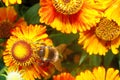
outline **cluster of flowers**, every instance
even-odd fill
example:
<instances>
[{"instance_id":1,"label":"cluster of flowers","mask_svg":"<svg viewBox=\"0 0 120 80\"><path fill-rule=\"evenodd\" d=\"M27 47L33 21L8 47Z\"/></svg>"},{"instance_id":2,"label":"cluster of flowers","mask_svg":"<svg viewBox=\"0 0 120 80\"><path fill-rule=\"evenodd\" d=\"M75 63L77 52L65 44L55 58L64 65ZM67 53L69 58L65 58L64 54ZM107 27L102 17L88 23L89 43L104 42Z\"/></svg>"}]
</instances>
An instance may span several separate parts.
<instances>
[{"instance_id":1,"label":"cluster of flowers","mask_svg":"<svg viewBox=\"0 0 120 80\"><path fill-rule=\"evenodd\" d=\"M93 71L87 70L83 71L85 72L80 72L80 73L76 75L78 76L74 76L69 73L65 72L61 73L57 75L54 75L52 79L53 80L120 80L119 71L120 70L116 70L113 68L108 68L107 70L103 67L99 66L101 67L97 67L92 70ZM22 75L18 72L16 71L17 72L14 71L12 72L7 73L7 80L33 80L35 79L30 79L26 78L28 79L23 79Z\"/></svg>"},{"instance_id":2,"label":"cluster of flowers","mask_svg":"<svg viewBox=\"0 0 120 80\"><path fill-rule=\"evenodd\" d=\"M69 73L62 73L58 75L53 76L53 80L120 80L119 71L120 70L116 70L112 68L110 68L106 70L105 69L104 67L97 67L99 68L94 68L93 71L87 70L83 72L79 72L81 73L79 74L75 77L74 77Z\"/></svg>"},{"instance_id":3,"label":"cluster of flowers","mask_svg":"<svg viewBox=\"0 0 120 80\"><path fill-rule=\"evenodd\" d=\"M18 15L13 6L8 6L6 7L1 7L0 10L0 38L6 38L7 40L7 41L4 45L6 46L5 51L3 53L3 59L6 66L8 67L7 72L8 76L7 77L6 76L7 80L35 80L35 78L41 79L41 77L47 77L53 72L52 69L53 65L45 66L40 66L40 58L38 54L36 52L36 48L40 46L36 43L43 43L43 42L48 45L53 45L52 40L48 38L48 34L46 32L46 26L40 25L31 25L33 24L28 25L26 21L25 21L23 17L22 18L18 18Z\"/></svg>"},{"instance_id":4,"label":"cluster of flowers","mask_svg":"<svg viewBox=\"0 0 120 80\"><path fill-rule=\"evenodd\" d=\"M120 45L120 8L119 10L120 4L120 0L105 0L107 1L101 0L40 0L40 6L41 6L38 12L38 13L41 18L40 17L40 22L49 25L57 30L67 34L72 33L79 33L80 35L78 42L78 44L83 45L83 47L90 55L93 54L105 55L108 50L111 49L113 53L113 54L117 54L119 52L118 48ZM36 53L36 42L43 42L47 44L48 45L53 45L52 41L48 38L48 36L46 32L46 27L41 25L28 25L23 18L18 19L17 14L13 7L8 5L13 4L20 4L23 2L20 0L2 0L4 1L7 7L1 7L0 10L0 38L8 38L7 42L6 43L6 48L3 54L3 59L5 63L6 66L8 66L8 71L18 71L22 74L22 78L20 78L17 80L23 80L21 79L30 80L35 80L35 78L41 79L41 76L45 77L52 73L53 71L51 70L53 66L52 65L45 67L40 66L39 56ZM53 77L54 80L120 80L119 75L119 71L112 68L107 69L106 71L104 67L93 68L93 72L87 70L84 72L80 72L80 75L73 77L71 74L67 73L62 73L59 75ZM10 78L9 75L8 78Z\"/></svg>"},{"instance_id":5,"label":"cluster of flowers","mask_svg":"<svg viewBox=\"0 0 120 80\"><path fill-rule=\"evenodd\" d=\"M117 48L119 47L120 43L120 18L119 20L120 14L119 8L120 6L120 0L109 0L105 1L101 0L86 0L88 1L82 0L63 0L63 3L62 0L59 1L55 0L40 0L41 9L39 11L39 15L41 16L40 21L50 25L60 31L64 33L80 33L80 37L78 41L78 44L83 45L83 48L90 54L94 54L105 55L106 51L107 52L110 48L114 54L117 54L118 52ZM49 11L48 9L49 7Z\"/></svg>"}]
</instances>

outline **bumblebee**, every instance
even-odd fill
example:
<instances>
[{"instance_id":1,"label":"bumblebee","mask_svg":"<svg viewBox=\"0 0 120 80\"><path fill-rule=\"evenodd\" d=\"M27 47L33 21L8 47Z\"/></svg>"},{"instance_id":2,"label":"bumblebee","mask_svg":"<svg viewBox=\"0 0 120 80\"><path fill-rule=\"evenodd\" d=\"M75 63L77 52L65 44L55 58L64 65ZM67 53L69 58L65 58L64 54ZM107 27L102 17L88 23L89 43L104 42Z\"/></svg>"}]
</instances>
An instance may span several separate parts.
<instances>
[{"instance_id":1,"label":"bumblebee","mask_svg":"<svg viewBox=\"0 0 120 80\"><path fill-rule=\"evenodd\" d=\"M59 56L58 52L56 48L52 46L47 46L47 45L43 43L41 44L40 45L38 52L37 52L40 58L40 60L42 60L44 62L51 62L49 63L56 62L57 61Z\"/></svg>"},{"instance_id":2,"label":"bumblebee","mask_svg":"<svg viewBox=\"0 0 120 80\"><path fill-rule=\"evenodd\" d=\"M56 47L48 45L50 46L46 45L46 43L34 43L37 44L37 46L35 46L35 52L38 54L40 60L38 60L39 63L38 64L42 67L45 68L45 67L48 67L48 66L53 65L58 71L62 71L61 61L58 50L56 49ZM39 45L39 46L38 46Z\"/></svg>"}]
</instances>

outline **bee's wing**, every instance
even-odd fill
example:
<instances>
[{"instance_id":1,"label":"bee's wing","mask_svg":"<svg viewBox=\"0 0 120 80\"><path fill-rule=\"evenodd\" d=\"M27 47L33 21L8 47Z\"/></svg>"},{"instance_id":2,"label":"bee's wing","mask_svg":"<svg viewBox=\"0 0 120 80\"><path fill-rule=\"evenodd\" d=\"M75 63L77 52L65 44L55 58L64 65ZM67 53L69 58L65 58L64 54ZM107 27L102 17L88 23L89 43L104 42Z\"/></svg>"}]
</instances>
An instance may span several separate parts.
<instances>
[{"instance_id":1,"label":"bee's wing","mask_svg":"<svg viewBox=\"0 0 120 80\"><path fill-rule=\"evenodd\" d=\"M62 72L62 68L63 70L62 66L61 61L59 58L57 61L53 62L52 63L58 71Z\"/></svg>"}]
</instances>

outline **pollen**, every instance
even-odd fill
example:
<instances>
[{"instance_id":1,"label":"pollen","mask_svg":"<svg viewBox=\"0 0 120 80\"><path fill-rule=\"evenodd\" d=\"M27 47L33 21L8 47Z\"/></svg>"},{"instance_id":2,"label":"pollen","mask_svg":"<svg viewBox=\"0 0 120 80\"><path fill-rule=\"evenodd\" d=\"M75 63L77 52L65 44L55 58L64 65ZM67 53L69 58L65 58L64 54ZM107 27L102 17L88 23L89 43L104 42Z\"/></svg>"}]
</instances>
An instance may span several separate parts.
<instances>
[{"instance_id":1,"label":"pollen","mask_svg":"<svg viewBox=\"0 0 120 80\"><path fill-rule=\"evenodd\" d=\"M32 54L32 50L30 44L29 44L26 42L21 40L21 41L16 42L13 46L12 49L12 55L15 60L22 63L28 61Z\"/></svg>"},{"instance_id":2,"label":"pollen","mask_svg":"<svg viewBox=\"0 0 120 80\"><path fill-rule=\"evenodd\" d=\"M56 11L61 13L65 15L69 15L77 13L81 8L83 3L83 1L81 0L52 0L53 4L54 8L55 6Z\"/></svg>"},{"instance_id":3,"label":"pollen","mask_svg":"<svg viewBox=\"0 0 120 80\"><path fill-rule=\"evenodd\" d=\"M108 18L103 18L103 20L102 18L100 22L99 22L97 27L96 28L95 32L98 38L99 38L106 41L110 41L115 39L119 37L120 33L120 26L118 26L118 25L115 21L107 19Z\"/></svg>"},{"instance_id":4,"label":"pollen","mask_svg":"<svg viewBox=\"0 0 120 80\"><path fill-rule=\"evenodd\" d=\"M10 31L14 26L12 23L6 20L7 21L4 21L0 22L0 38L9 38L10 34Z\"/></svg>"}]
</instances>

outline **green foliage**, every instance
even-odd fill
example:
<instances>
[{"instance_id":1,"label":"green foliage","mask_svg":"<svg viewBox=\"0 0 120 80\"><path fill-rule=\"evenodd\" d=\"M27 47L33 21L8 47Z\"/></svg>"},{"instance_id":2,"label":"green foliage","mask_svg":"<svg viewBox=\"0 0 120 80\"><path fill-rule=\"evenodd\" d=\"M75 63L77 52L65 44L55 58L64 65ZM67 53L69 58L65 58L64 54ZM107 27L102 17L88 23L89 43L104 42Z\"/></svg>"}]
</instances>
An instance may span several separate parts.
<instances>
[{"instance_id":1,"label":"green foliage","mask_svg":"<svg viewBox=\"0 0 120 80\"><path fill-rule=\"evenodd\" d=\"M110 51L104 56L103 60L104 58L104 63L103 63L106 68L107 66L107 69L110 65L110 64L112 61L115 55Z\"/></svg>"},{"instance_id":2,"label":"green foliage","mask_svg":"<svg viewBox=\"0 0 120 80\"><path fill-rule=\"evenodd\" d=\"M101 56L97 55L90 55L89 58L90 58L89 62L90 66L99 66L101 63Z\"/></svg>"},{"instance_id":3,"label":"green foliage","mask_svg":"<svg viewBox=\"0 0 120 80\"><path fill-rule=\"evenodd\" d=\"M2 38L0 38L0 43L2 43L6 41L6 39Z\"/></svg>"},{"instance_id":4,"label":"green foliage","mask_svg":"<svg viewBox=\"0 0 120 80\"><path fill-rule=\"evenodd\" d=\"M30 8L22 4L20 5L14 5L14 7L16 11L17 12L19 17L23 16L25 13L25 12Z\"/></svg>"},{"instance_id":5,"label":"green foliage","mask_svg":"<svg viewBox=\"0 0 120 80\"><path fill-rule=\"evenodd\" d=\"M0 60L0 70L4 68L5 66L4 62L3 61L1 57Z\"/></svg>"},{"instance_id":6,"label":"green foliage","mask_svg":"<svg viewBox=\"0 0 120 80\"><path fill-rule=\"evenodd\" d=\"M0 80L5 80L7 79L3 76L0 76Z\"/></svg>"},{"instance_id":7,"label":"green foliage","mask_svg":"<svg viewBox=\"0 0 120 80\"><path fill-rule=\"evenodd\" d=\"M57 33L55 34L51 34L49 37L54 41L52 42L56 45L55 46L63 43L67 44L71 44L73 41L77 39L79 35L77 34L67 34L61 33Z\"/></svg>"},{"instance_id":8,"label":"green foliage","mask_svg":"<svg viewBox=\"0 0 120 80\"><path fill-rule=\"evenodd\" d=\"M39 20L40 18L38 14L38 11L40 7L39 3L36 4L29 8L25 14L23 15L28 24L39 24L40 23Z\"/></svg>"},{"instance_id":9,"label":"green foliage","mask_svg":"<svg viewBox=\"0 0 120 80\"><path fill-rule=\"evenodd\" d=\"M88 53L87 55L84 51L82 55L81 56L81 57L79 61L79 65L81 65L85 60L87 56L88 58Z\"/></svg>"},{"instance_id":10,"label":"green foliage","mask_svg":"<svg viewBox=\"0 0 120 80\"><path fill-rule=\"evenodd\" d=\"M5 6L3 2L0 0L0 7L1 7Z\"/></svg>"}]
</instances>

